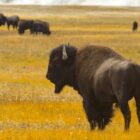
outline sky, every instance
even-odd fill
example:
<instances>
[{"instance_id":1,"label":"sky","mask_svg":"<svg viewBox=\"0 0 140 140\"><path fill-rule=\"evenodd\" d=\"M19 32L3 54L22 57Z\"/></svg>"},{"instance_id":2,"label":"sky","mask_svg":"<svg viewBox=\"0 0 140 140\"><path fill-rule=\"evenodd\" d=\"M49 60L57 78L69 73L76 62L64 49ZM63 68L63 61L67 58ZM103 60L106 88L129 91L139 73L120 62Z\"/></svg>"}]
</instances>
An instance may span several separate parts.
<instances>
[{"instance_id":1,"label":"sky","mask_svg":"<svg viewBox=\"0 0 140 140\"><path fill-rule=\"evenodd\" d=\"M48 5L92 5L107 6L139 6L140 8L140 0L0 0L0 4L5 4L9 2L11 4L33 4Z\"/></svg>"}]
</instances>

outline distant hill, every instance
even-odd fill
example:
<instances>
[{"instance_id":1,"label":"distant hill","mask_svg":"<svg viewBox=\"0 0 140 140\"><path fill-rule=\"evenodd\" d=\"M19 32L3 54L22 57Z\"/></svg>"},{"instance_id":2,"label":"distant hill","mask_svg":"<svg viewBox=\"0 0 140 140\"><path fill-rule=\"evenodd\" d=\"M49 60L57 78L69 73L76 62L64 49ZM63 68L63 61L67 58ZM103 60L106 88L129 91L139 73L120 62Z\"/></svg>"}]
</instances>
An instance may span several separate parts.
<instances>
[{"instance_id":1,"label":"distant hill","mask_svg":"<svg viewBox=\"0 0 140 140\"><path fill-rule=\"evenodd\" d=\"M13 4L33 4L48 5L94 5L109 6L140 6L140 0L0 0L0 4L8 4L6 3Z\"/></svg>"}]
</instances>

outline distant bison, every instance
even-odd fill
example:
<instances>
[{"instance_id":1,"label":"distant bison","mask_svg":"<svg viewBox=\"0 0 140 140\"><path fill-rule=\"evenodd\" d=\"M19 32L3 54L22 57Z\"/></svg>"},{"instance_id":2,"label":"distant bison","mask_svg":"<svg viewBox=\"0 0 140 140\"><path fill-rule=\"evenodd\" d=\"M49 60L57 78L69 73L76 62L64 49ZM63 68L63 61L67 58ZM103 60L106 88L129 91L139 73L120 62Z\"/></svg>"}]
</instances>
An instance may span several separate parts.
<instances>
[{"instance_id":1,"label":"distant bison","mask_svg":"<svg viewBox=\"0 0 140 140\"><path fill-rule=\"evenodd\" d=\"M51 52L49 61L48 70L46 77L55 84L55 93L60 93L64 86L67 85L71 86L78 91L83 99L83 104L91 129L94 129L97 125L100 129L104 129L105 127L111 120L113 112L113 103L118 103L124 118L125 122L125 129L129 128L131 117L128 101L134 97L136 102L137 110L137 116L140 123L140 85L139 87L140 81L140 66L134 63L127 60L119 54L109 48L91 45L88 46L80 50L77 50L76 47L67 45L62 45L56 48Z\"/></svg>"},{"instance_id":2,"label":"distant bison","mask_svg":"<svg viewBox=\"0 0 140 140\"><path fill-rule=\"evenodd\" d=\"M51 34L49 24L48 22L40 21L41 20L36 20L35 22L34 20L33 28L33 32L37 34L40 33L44 34L49 35Z\"/></svg>"},{"instance_id":3,"label":"distant bison","mask_svg":"<svg viewBox=\"0 0 140 140\"><path fill-rule=\"evenodd\" d=\"M6 20L7 24L8 30L10 29L10 25L14 28L16 28L17 30L18 24L18 23L20 19L18 16L10 16L12 17L7 17L7 22Z\"/></svg>"},{"instance_id":4,"label":"distant bison","mask_svg":"<svg viewBox=\"0 0 140 140\"><path fill-rule=\"evenodd\" d=\"M32 20L20 20L18 24L18 30L19 34L25 34L23 33L27 30L31 30L30 31L31 34L33 31L33 25L34 21Z\"/></svg>"},{"instance_id":5,"label":"distant bison","mask_svg":"<svg viewBox=\"0 0 140 140\"><path fill-rule=\"evenodd\" d=\"M5 25L6 21L6 16L4 16L1 12L0 15L0 26Z\"/></svg>"},{"instance_id":6,"label":"distant bison","mask_svg":"<svg viewBox=\"0 0 140 140\"><path fill-rule=\"evenodd\" d=\"M138 29L138 25L137 21L134 21L133 24L132 30L135 31Z\"/></svg>"}]
</instances>

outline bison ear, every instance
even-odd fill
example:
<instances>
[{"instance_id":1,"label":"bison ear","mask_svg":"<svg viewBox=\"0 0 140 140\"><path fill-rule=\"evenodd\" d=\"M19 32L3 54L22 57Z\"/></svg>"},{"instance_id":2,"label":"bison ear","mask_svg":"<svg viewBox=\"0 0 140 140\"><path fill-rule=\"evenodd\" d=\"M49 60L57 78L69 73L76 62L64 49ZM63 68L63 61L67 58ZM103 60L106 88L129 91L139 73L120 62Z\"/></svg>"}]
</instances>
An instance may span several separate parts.
<instances>
[{"instance_id":1,"label":"bison ear","mask_svg":"<svg viewBox=\"0 0 140 140\"><path fill-rule=\"evenodd\" d=\"M68 58L68 56L66 50L66 46L64 44L62 51L62 60L67 60Z\"/></svg>"}]
</instances>

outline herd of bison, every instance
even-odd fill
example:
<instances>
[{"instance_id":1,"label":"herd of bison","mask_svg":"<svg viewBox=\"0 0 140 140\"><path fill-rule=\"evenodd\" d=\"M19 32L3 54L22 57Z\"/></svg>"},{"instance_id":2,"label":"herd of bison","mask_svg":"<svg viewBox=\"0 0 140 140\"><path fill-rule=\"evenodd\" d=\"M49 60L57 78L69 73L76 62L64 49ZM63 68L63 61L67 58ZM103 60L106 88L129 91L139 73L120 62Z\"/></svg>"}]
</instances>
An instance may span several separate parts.
<instances>
[{"instance_id":1,"label":"herd of bison","mask_svg":"<svg viewBox=\"0 0 140 140\"><path fill-rule=\"evenodd\" d=\"M11 26L16 29L18 29L18 33L20 34L24 34L26 30L30 30L31 35L32 34L36 34L41 33L45 35L50 35L51 33L49 26L49 23L45 21L39 20L22 19L21 20L19 16L14 16L16 15L8 17L1 13L0 14L0 26L8 24L7 25L9 31L10 27Z\"/></svg>"},{"instance_id":2,"label":"herd of bison","mask_svg":"<svg viewBox=\"0 0 140 140\"><path fill-rule=\"evenodd\" d=\"M65 85L73 87L81 96L83 100L83 107L85 111L88 121L92 130L97 127L101 130L105 129L106 125L110 122L113 115L113 110L115 109L112 104L117 104L121 111L123 115L124 119L124 126L125 130L129 129L131 118L131 113L129 107L128 101L134 97L136 104L138 120L140 124L140 85L139 87L140 79L140 66L131 61L128 60L116 52L109 48L98 46L93 45L85 46L85 48L77 50L77 47L67 44L63 44L52 50L49 60L48 70L46 76L46 78L52 82L55 86L55 93L60 93ZM22 20L17 16L6 17L2 12L0 15L0 26L7 24L8 30L11 26L17 29L19 34L24 34L25 30L30 30L30 34L36 34L40 33L50 35L51 33L48 22L43 21L39 20ZM138 22L134 21L132 26L132 30L134 31L138 30Z\"/></svg>"},{"instance_id":3,"label":"herd of bison","mask_svg":"<svg viewBox=\"0 0 140 140\"><path fill-rule=\"evenodd\" d=\"M0 26L8 24L7 25L9 31L10 27L11 26L16 29L18 28L18 33L20 34L24 34L26 30L30 30L31 35L32 34L36 34L41 33L45 35L50 35L51 33L49 25L49 23L45 21L37 20L24 19L20 19L20 17L16 15L8 17L1 13L0 14ZM132 25L132 30L135 31L138 29L138 22L136 21L134 21Z\"/></svg>"}]
</instances>

